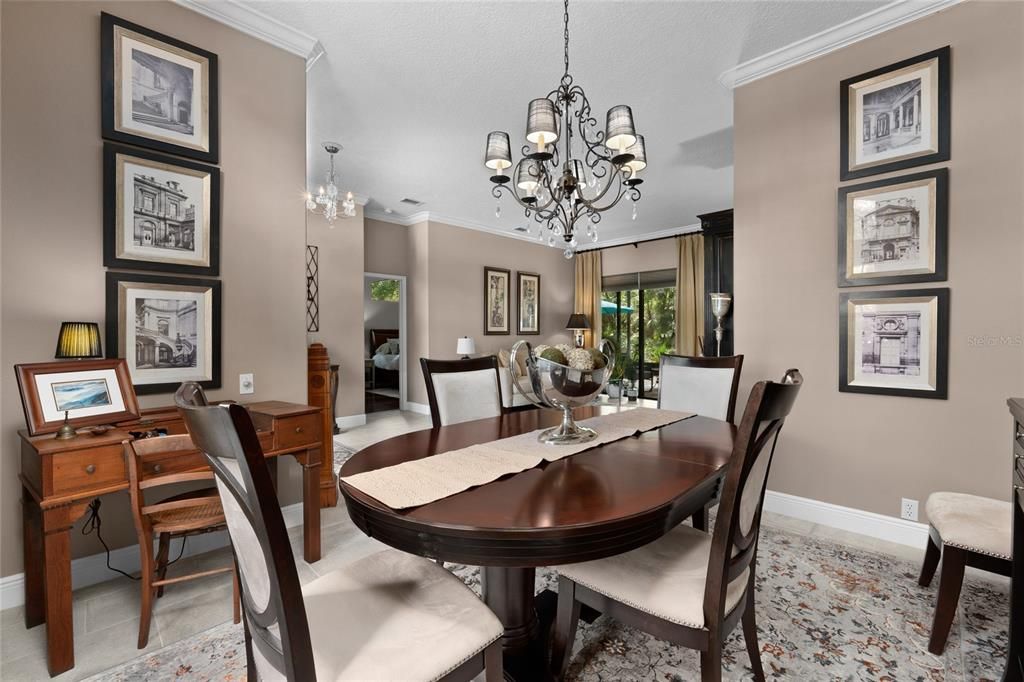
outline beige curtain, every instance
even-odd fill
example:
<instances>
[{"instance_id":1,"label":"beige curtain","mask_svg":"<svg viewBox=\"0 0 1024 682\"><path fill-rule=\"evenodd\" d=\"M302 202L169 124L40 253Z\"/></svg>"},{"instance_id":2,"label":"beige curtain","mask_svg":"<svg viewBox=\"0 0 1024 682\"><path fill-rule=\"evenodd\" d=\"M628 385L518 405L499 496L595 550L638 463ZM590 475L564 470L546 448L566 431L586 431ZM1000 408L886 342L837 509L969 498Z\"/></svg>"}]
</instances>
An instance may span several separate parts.
<instances>
[{"instance_id":1,"label":"beige curtain","mask_svg":"<svg viewBox=\"0 0 1024 682\"><path fill-rule=\"evenodd\" d=\"M704 238L702 233L682 235L676 238L678 255L676 282L676 352L683 355L694 356L701 354L699 338L704 332Z\"/></svg>"},{"instance_id":2,"label":"beige curtain","mask_svg":"<svg viewBox=\"0 0 1024 682\"><path fill-rule=\"evenodd\" d=\"M574 313L585 313L590 323L591 329L584 334L585 347L595 347L601 338L601 312L602 266L601 251L597 250L578 252L575 257Z\"/></svg>"}]
</instances>

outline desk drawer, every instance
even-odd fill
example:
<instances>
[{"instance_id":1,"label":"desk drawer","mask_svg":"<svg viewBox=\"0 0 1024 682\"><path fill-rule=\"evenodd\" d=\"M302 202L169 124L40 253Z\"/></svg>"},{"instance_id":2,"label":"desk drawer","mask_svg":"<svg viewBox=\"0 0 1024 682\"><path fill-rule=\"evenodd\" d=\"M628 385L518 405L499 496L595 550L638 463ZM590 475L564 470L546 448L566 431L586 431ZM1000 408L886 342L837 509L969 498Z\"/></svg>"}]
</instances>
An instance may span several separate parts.
<instances>
[{"instance_id":1,"label":"desk drawer","mask_svg":"<svg viewBox=\"0 0 1024 682\"><path fill-rule=\"evenodd\" d=\"M146 458L143 462L143 479L147 478L155 474L169 474L196 470L209 469L205 458L200 452L196 451L191 453L168 453L164 455L154 455Z\"/></svg>"},{"instance_id":2,"label":"desk drawer","mask_svg":"<svg viewBox=\"0 0 1024 682\"><path fill-rule=\"evenodd\" d=\"M275 449L287 449L305 446L312 447L320 444L321 436L321 429L320 425L321 415L316 413L278 419L275 424Z\"/></svg>"},{"instance_id":3,"label":"desk drawer","mask_svg":"<svg viewBox=\"0 0 1024 682\"><path fill-rule=\"evenodd\" d=\"M53 459L52 470L53 494L59 495L86 489L105 486L127 481L127 474L123 447L118 444L107 446L51 455Z\"/></svg>"}]
</instances>

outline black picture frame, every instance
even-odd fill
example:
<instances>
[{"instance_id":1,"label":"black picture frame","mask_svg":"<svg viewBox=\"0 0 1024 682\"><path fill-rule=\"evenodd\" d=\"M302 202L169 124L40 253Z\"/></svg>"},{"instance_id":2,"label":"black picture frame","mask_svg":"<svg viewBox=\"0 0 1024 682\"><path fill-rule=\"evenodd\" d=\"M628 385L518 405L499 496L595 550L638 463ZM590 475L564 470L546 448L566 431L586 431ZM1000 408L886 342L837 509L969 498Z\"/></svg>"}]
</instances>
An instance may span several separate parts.
<instances>
[{"instance_id":1,"label":"black picture frame","mask_svg":"<svg viewBox=\"0 0 1024 682\"><path fill-rule=\"evenodd\" d=\"M839 392L885 395L930 399L948 399L949 314L950 306L950 288L942 288L841 292L838 306L839 328ZM884 299L918 298L935 298L935 365L934 390L928 390L852 384L849 370L850 334L856 332L849 327L849 312L851 303Z\"/></svg>"},{"instance_id":2,"label":"black picture frame","mask_svg":"<svg viewBox=\"0 0 1024 682\"><path fill-rule=\"evenodd\" d=\"M949 45L935 50L845 79L840 84L840 180L845 181L950 160L951 79L950 74L951 49ZM919 154L906 158L898 158L888 162L881 162L858 168L851 168L850 129L850 89L862 82L924 62L937 59L936 107L937 117L937 149L932 153Z\"/></svg>"},{"instance_id":3,"label":"black picture frame","mask_svg":"<svg viewBox=\"0 0 1024 682\"><path fill-rule=\"evenodd\" d=\"M106 276L106 318L105 322L106 354L108 358L126 358L136 394L153 394L174 392L184 380L196 381L205 389L221 388L221 364L222 284L220 280L179 277L174 277L107 271ZM160 383L135 383L136 379L132 371L135 367L135 358L129 358L123 345L122 325L126 322L119 313L119 288L122 283L164 286L168 288L192 288L209 289L211 293L211 322L210 326L211 344L210 377L205 379L186 378ZM135 314L125 310L125 317Z\"/></svg>"},{"instance_id":4,"label":"black picture frame","mask_svg":"<svg viewBox=\"0 0 1024 682\"><path fill-rule=\"evenodd\" d=\"M540 334L541 315L541 278L540 274L531 272L518 271L516 283L516 321L517 335L523 336ZM532 331L525 330L522 326L522 307L523 281L528 278L536 280L536 296L537 296L535 313L536 321L536 329Z\"/></svg>"},{"instance_id":5,"label":"black picture frame","mask_svg":"<svg viewBox=\"0 0 1024 682\"><path fill-rule=\"evenodd\" d=\"M841 187L837 190L838 242L837 255L838 287L854 287L947 281L948 277L949 172L947 168L939 168L934 170ZM851 194L872 190L882 190L889 187L935 179L934 231L932 247L934 251L934 271L929 273L916 273L899 275L851 276L848 265L848 245L850 241L848 218L850 213L849 200Z\"/></svg>"},{"instance_id":6,"label":"black picture frame","mask_svg":"<svg viewBox=\"0 0 1024 682\"><path fill-rule=\"evenodd\" d=\"M113 143L104 143L103 180L104 191L103 204L104 226L103 251L105 267L135 270L155 271L214 277L219 276L221 205L221 172L219 168L142 149ZM208 174L210 179L209 231L205 238L209 240L209 266L191 265L138 258L118 257L118 193L121 189L117 181L117 159L119 155L201 173Z\"/></svg>"},{"instance_id":7,"label":"black picture frame","mask_svg":"<svg viewBox=\"0 0 1024 682\"><path fill-rule=\"evenodd\" d=\"M218 56L214 53L104 12L101 15L101 107L102 137L109 140L130 144L214 164L219 163L219 91ZM125 130L118 126L115 103L118 84L118 75L115 71L115 29L127 30L156 42L165 44L169 50L190 53L198 63L206 59L206 122L207 138L204 145L188 146Z\"/></svg>"},{"instance_id":8,"label":"black picture frame","mask_svg":"<svg viewBox=\"0 0 1024 682\"><path fill-rule=\"evenodd\" d=\"M512 291L511 282L511 270L498 267L484 266L483 297L483 335L511 335L511 316L514 310L511 298ZM490 300L489 283L491 273L502 273L505 277L504 295L505 299L505 325L501 328L492 328L488 321L491 301Z\"/></svg>"}]
</instances>

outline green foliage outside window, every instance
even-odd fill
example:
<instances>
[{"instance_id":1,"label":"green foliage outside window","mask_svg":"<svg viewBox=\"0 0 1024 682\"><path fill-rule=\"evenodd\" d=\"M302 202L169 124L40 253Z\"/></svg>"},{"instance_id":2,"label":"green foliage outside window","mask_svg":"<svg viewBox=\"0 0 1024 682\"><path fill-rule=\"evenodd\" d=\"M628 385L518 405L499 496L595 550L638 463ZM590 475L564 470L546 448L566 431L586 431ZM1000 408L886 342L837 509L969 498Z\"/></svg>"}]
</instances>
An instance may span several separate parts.
<instances>
[{"instance_id":1,"label":"green foliage outside window","mask_svg":"<svg viewBox=\"0 0 1024 682\"><path fill-rule=\"evenodd\" d=\"M397 280L378 280L370 282L370 300L377 301L398 302L400 297L400 282Z\"/></svg>"},{"instance_id":2,"label":"green foliage outside window","mask_svg":"<svg viewBox=\"0 0 1024 682\"><path fill-rule=\"evenodd\" d=\"M636 381L640 362L639 353L640 332L639 321L640 291L635 289L618 292L602 292L602 299L607 302L603 308L602 321L602 335L614 342L619 353L616 375ZM675 287L655 288L643 291L644 330L644 360L647 367L657 367L661 354L675 352Z\"/></svg>"}]
</instances>

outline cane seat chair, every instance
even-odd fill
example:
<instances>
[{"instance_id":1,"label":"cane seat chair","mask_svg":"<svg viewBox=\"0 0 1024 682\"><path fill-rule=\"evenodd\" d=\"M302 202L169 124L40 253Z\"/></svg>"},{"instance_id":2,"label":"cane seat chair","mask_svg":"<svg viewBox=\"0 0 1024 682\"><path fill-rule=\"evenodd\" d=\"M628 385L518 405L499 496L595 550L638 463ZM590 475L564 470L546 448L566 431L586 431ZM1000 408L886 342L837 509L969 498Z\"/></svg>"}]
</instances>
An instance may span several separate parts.
<instances>
[{"instance_id":1,"label":"cane seat chair","mask_svg":"<svg viewBox=\"0 0 1024 682\"><path fill-rule=\"evenodd\" d=\"M196 384L183 384L174 397L191 437L214 471L241 580L249 679L313 682L319 680L471 680L483 671L488 682L502 680L501 623L476 595L454 575L429 560L388 549L343 566L301 587L293 554L271 479L250 415L240 404L208 406L201 390Z\"/></svg>"},{"instance_id":2,"label":"cane seat chair","mask_svg":"<svg viewBox=\"0 0 1024 682\"><path fill-rule=\"evenodd\" d=\"M737 433L713 534L680 525L654 542L618 556L558 567L558 601L552 656L552 672L559 680L565 677L582 604L587 605L608 616L673 643L700 651L702 681L720 681L723 642L740 620L754 676L759 680L765 679L759 655L754 607L755 565L764 492L779 433L801 387L802 378L798 370L788 370L781 383L762 381L753 386Z\"/></svg>"},{"instance_id":3,"label":"cane seat chair","mask_svg":"<svg viewBox=\"0 0 1024 682\"><path fill-rule=\"evenodd\" d=\"M233 562L223 567L167 578L170 540L226 529L224 512L216 488L212 487L176 494L152 503L151 498L159 488L188 482L213 481L215 475L208 468L164 471L165 460L183 452L196 450L187 434L163 437L126 441L122 444L128 468L130 500L140 548L141 607L138 648L145 648L148 643L154 600L164 594L164 586L223 573L231 573L233 577L234 622L238 623L240 618L239 595ZM158 549L154 557L153 538L158 538Z\"/></svg>"}]
</instances>

